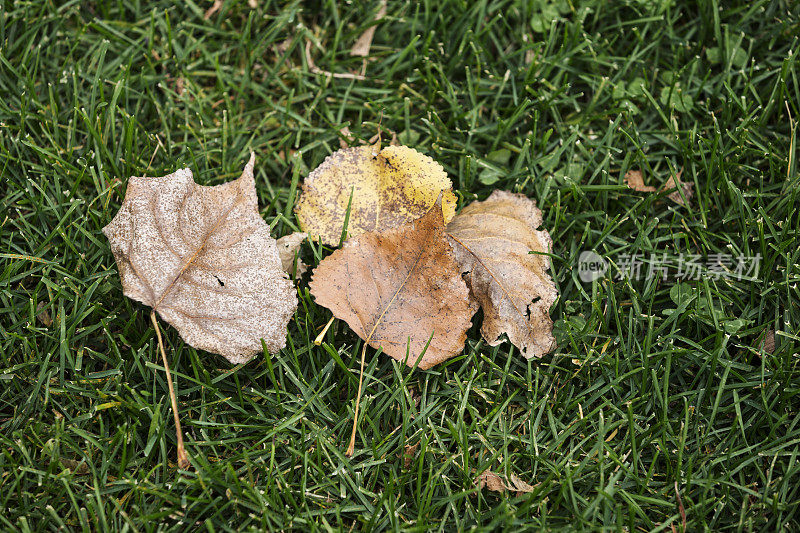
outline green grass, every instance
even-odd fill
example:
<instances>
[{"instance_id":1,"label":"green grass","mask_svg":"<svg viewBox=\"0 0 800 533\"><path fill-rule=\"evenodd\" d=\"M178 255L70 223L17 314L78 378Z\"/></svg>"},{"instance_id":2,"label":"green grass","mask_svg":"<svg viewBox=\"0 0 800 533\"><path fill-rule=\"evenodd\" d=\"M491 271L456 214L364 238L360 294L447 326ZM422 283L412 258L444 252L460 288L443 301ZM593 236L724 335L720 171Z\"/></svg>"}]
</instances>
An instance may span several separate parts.
<instances>
[{"instance_id":1,"label":"green grass","mask_svg":"<svg viewBox=\"0 0 800 533\"><path fill-rule=\"evenodd\" d=\"M304 56L307 41L317 68L338 73L359 72L363 63L348 52L377 9L377 2L259 2L257 9L229 0L207 21L202 16L212 2L59 1L3 1L0 28L0 530L80 530L394 529L425 530L517 528L683 531L679 493L689 531L797 531L800 527L800 264L796 120L800 119L800 4L791 0L734 2L558 0L389 2L388 17L379 24L364 81L315 74ZM100 229L116 214L129 175L160 175L188 165L203 185L237 177L251 149L257 154L256 176L262 214L279 236L296 229L291 209L296 183L337 147L343 125L363 140L374 135L382 113L382 126L440 162L452 177L462 206L496 188L521 191L538 201L555 244L553 272L561 296L551 311L560 343L554 354L528 362L508 343L489 348L473 326L462 355L429 371L412 372L385 356L369 357L356 455L344 458L353 413L360 342L344 324L336 321L320 348L311 343L331 314L313 303L303 278L286 350L231 368L221 357L187 347L172 327L164 326L193 467L178 472L166 381L146 308L124 297L112 256ZM760 272L743 280L707 277L697 281L616 279L617 268L593 284L578 279L577 257L590 248L615 261L622 254L762 255ZM697 192L688 210L657 194L634 193L621 180L628 170L641 168L649 185L659 186L680 169ZM473 479L484 469L518 477L536 487L531 494L497 494L474 489ZM775 330L775 353L758 349L764 331ZM322 256L305 247L304 257L315 264ZM406 465L405 447L417 447ZM37 317L42 306L53 324Z\"/></svg>"}]
</instances>

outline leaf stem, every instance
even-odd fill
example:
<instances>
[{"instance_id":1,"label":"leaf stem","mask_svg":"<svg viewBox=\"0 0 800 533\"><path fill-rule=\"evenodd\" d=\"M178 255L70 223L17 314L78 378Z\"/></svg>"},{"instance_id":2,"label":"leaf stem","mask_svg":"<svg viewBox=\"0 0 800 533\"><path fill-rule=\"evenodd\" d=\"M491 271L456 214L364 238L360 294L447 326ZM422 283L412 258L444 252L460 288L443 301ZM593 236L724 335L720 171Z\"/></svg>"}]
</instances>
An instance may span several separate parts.
<instances>
[{"instance_id":1,"label":"leaf stem","mask_svg":"<svg viewBox=\"0 0 800 533\"><path fill-rule=\"evenodd\" d=\"M365 355L368 342L367 340L363 346L362 350L360 366L359 382L355 408L352 431L350 441L345 455L348 457L352 456L354 452L355 443L358 421L359 408L362 389L364 367L365 363Z\"/></svg>"},{"instance_id":2,"label":"leaf stem","mask_svg":"<svg viewBox=\"0 0 800 533\"><path fill-rule=\"evenodd\" d=\"M177 448L178 464L179 468L184 469L188 468L190 464L184 445L183 434L179 418L177 402L170 369L163 343L162 337L154 309L152 310L150 316L152 322L155 328L159 347L166 373L167 380L171 403L176 428L177 440Z\"/></svg>"},{"instance_id":3,"label":"leaf stem","mask_svg":"<svg viewBox=\"0 0 800 533\"><path fill-rule=\"evenodd\" d=\"M332 323L336 316L332 316L326 325L323 329L321 333L317 336L313 342L315 346L319 346L321 345L325 335L330 327Z\"/></svg>"}]
</instances>

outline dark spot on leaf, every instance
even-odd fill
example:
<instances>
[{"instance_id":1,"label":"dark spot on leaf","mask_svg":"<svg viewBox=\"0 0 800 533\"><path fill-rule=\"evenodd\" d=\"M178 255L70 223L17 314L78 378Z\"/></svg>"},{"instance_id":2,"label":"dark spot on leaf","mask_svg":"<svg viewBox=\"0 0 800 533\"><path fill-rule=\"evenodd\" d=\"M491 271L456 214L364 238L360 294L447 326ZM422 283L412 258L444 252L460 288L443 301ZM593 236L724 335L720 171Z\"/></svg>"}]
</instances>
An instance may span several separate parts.
<instances>
[{"instance_id":1,"label":"dark spot on leaf","mask_svg":"<svg viewBox=\"0 0 800 533\"><path fill-rule=\"evenodd\" d=\"M535 297L534 297L530 303L526 308L526 319L530 320L532 311L532 309L535 305L541 298L542 297L537 296Z\"/></svg>"}]
</instances>

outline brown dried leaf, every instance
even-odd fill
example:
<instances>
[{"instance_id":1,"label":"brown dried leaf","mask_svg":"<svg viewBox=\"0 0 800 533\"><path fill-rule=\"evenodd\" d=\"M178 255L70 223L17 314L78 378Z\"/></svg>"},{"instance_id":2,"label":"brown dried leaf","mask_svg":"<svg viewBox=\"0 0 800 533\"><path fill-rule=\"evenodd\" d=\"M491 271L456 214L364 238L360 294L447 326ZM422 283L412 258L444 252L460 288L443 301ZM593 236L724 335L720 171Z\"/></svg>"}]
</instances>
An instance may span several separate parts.
<instances>
[{"instance_id":1,"label":"brown dried leaf","mask_svg":"<svg viewBox=\"0 0 800 533\"><path fill-rule=\"evenodd\" d=\"M479 489L487 488L491 491L498 492L505 492L506 488L506 485L502 478L497 474L489 470L485 470L476 478L475 483Z\"/></svg>"},{"instance_id":2,"label":"brown dried leaf","mask_svg":"<svg viewBox=\"0 0 800 533\"><path fill-rule=\"evenodd\" d=\"M60 458L59 460L61 464L64 468L69 470L76 475L83 475L88 474L90 470L88 464L84 461L80 461L64 458Z\"/></svg>"},{"instance_id":3,"label":"brown dried leaf","mask_svg":"<svg viewBox=\"0 0 800 533\"><path fill-rule=\"evenodd\" d=\"M694 193L693 187L691 183L686 183L679 181L683 171L682 168L674 177L672 175L660 189L652 186L644 185L642 172L638 170L630 170L625 174L624 179L627 186L631 189L640 192L658 192L675 189L679 186L683 193L683 198L679 190L675 190L667 195L670 200L682 206L689 207L689 201L692 197ZM684 196L687 202L684 202Z\"/></svg>"},{"instance_id":4,"label":"brown dried leaf","mask_svg":"<svg viewBox=\"0 0 800 533\"><path fill-rule=\"evenodd\" d=\"M680 179L683 169L681 169L675 176L671 176L663 186L662 190L677 189L666 196L674 202L685 207L690 207L690 201L693 196L694 192L692 184L688 182L681 182ZM683 196L681 195L681 191L683 192Z\"/></svg>"},{"instance_id":5,"label":"brown dried leaf","mask_svg":"<svg viewBox=\"0 0 800 533\"><path fill-rule=\"evenodd\" d=\"M402 455L404 468L408 469L413 462L415 456L419 447L419 443L411 445L405 445Z\"/></svg>"},{"instance_id":6,"label":"brown dried leaf","mask_svg":"<svg viewBox=\"0 0 800 533\"><path fill-rule=\"evenodd\" d=\"M655 187L644 185L642 172L638 170L629 170L625 175L624 179L628 187L636 191L643 192L656 192L657 189Z\"/></svg>"},{"instance_id":7,"label":"brown dried leaf","mask_svg":"<svg viewBox=\"0 0 800 533\"><path fill-rule=\"evenodd\" d=\"M529 252L550 253L552 242L547 230L537 230L542 224L542 215L535 202L524 195L495 190L488 199L482 202L474 202L463 209L447 226L447 233L453 242L456 259L472 292L483 310L484 316L481 333L492 347L501 343L500 337L504 332L526 358L541 357L556 347L552 332L553 324L548 311L557 296L555 285L546 271L550 266L550 257Z\"/></svg>"},{"instance_id":8,"label":"brown dried leaf","mask_svg":"<svg viewBox=\"0 0 800 533\"><path fill-rule=\"evenodd\" d=\"M169 86L172 87L176 94L180 96L184 95L185 89L185 84L186 80L181 76L174 77L168 75L166 79Z\"/></svg>"},{"instance_id":9,"label":"brown dried leaf","mask_svg":"<svg viewBox=\"0 0 800 533\"><path fill-rule=\"evenodd\" d=\"M294 270L295 253L300 247L303 241L307 238L307 234L302 232L295 232L291 234L277 239L277 247L282 266L283 271L290 275ZM295 277L299 278L307 271L307 266L298 256L297 261Z\"/></svg>"},{"instance_id":10,"label":"brown dried leaf","mask_svg":"<svg viewBox=\"0 0 800 533\"><path fill-rule=\"evenodd\" d=\"M510 480L509 489L515 491L519 493L529 493L534 491L535 487L531 485L524 481L514 474L510 474Z\"/></svg>"},{"instance_id":11,"label":"brown dried leaf","mask_svg":"<svg viewBox=\"0 0 800 533\"><path fill-rule=\"evenodd\" d=\"M37 306L37 313L36 318L46 327L52 327L53 321L47 309L47 302L41 301Z\"/></svg>"},{"instance_id":12,"label":"brown dried leaf","mask_svg":"<svg viewBox=\"0 0 800 533\"><path fill-rule=\"evenodd\" d=\"M369 54L371 46L378 23L385 15L387 10L387 0L380 0L379 4L379 8L373 20L374 22L357 40L350 52L351 56L367 57Z\"/></svg>"},{"instance_id":13,"label":"brown dried leaf","mask_svg":"<svg viewBox=\"0 0 800 533\"><path fill-rule=\"evenodd\" d=\"M680 493L677 480L674 483L674 488L676 495L679 511L681 517L682 529L683 533L687 531L687 520L686 513Z\"/></svg>"},{"instance_id":14,"label":"brown dried leaf","mask_svg":"<svg viewBox=\"0 0 800 533\"><path fill-rule=\"evenodd\" d=\"M424 350L424 354L419 362L419 368L427 369L458 354L462 350L475 308L470 301L467 287L459 272L453 257L451 246L444 237L444 222L440 198L424 216L410 223L378 233L364 233L347 241L344 246L322 261L314 271L310 286L317 303L331 310L334 316L347 322L353 331L374 348L382 348L386 354L413 367Z\"/></svg>"},{"instance_id":15,"label":"brown dried leaf","mask_svg":"<svg viewBox=\"0 0 800 533\"><path fill-rule=\"evenodd\" d=\"M262 350L261 338L272 353L285 346L287 324L297 305L294 288L282 270L275 239L270 236L269 227L259 214L253 174L253 154L239 179L217 186L201 186L195 183L188 168L163 177L133 177L129 180L125 199L117 215L103 230L110 242L120 274L124 294L153 308L165 320L175 327L187 343L197 348L220 354L233 363L243 363Z\"/></svg>"},{"instance_id":16,"label":"brown dried leaf","mask_svg":"<svg viewBox=\"0 0 800 533\"><path fill-rule=\"evenodd\" d=\"M491 491L496 492L502 492L511 491L519 493L531 493L535 488L522 480L517 476L512 473L507 480L490 470L486 470L477 476L474 484L480 489L486 488Z\"/></svg>"},{"instance_id":17,"label":"brown dried leaf","mask_svg":"<svg viewBox=\"0 0 800 533\"><path fill-rule=\"evenodd\" d=\"M774 354L776 346L775 339L775 331L770 328L758 341L757 346L758 350L762 350L768 354Z\"/></svg>"}]
</instances>

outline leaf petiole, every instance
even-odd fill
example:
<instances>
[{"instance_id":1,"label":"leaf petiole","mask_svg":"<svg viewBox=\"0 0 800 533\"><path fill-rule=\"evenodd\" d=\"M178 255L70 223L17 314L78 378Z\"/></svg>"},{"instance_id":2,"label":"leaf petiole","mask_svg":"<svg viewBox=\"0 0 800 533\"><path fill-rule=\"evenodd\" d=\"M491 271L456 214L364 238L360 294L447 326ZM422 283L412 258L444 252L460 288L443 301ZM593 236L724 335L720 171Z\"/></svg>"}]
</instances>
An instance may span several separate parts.
<instances>
[{"instance_id":1,"label":"leaf petiole","mask_svg":"<svg viewBox=\"0 0 800 533\"><path fill-rule=\"evenodd\" d=\"M179 468L184 469L188 468L190 464L184 445L183 434L179 418L177 402L169 365L163 343L162 337L155 313L155 310L151 310L150 317L156 332L159 347L166 373L167 380L171 403L176 428L177 440L177 448L178 464Z\"/></svg>"}]
</instances>

